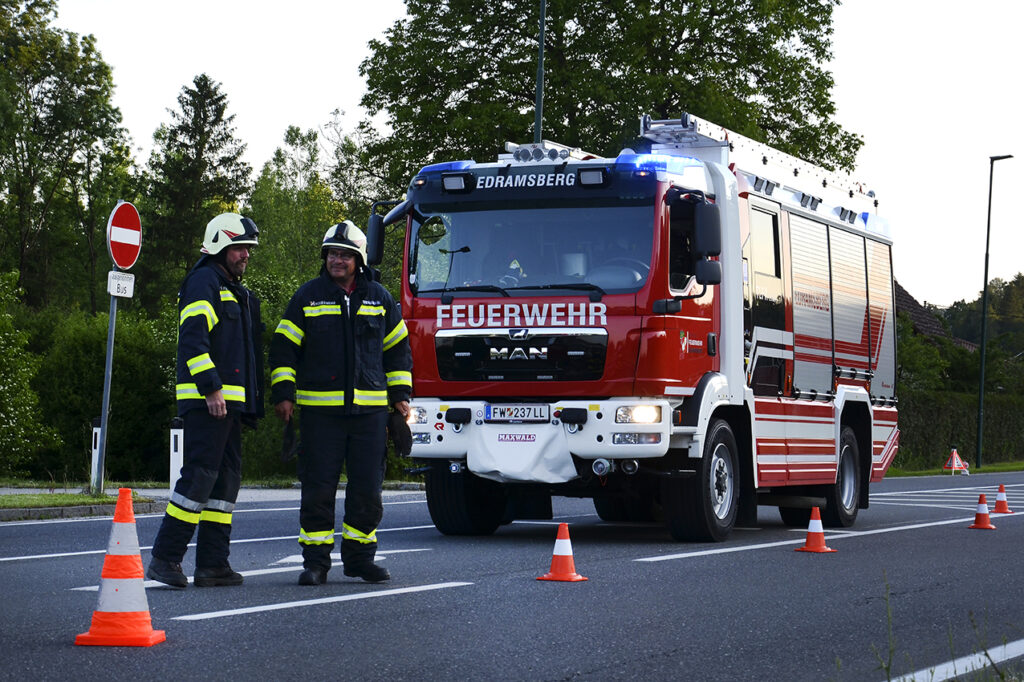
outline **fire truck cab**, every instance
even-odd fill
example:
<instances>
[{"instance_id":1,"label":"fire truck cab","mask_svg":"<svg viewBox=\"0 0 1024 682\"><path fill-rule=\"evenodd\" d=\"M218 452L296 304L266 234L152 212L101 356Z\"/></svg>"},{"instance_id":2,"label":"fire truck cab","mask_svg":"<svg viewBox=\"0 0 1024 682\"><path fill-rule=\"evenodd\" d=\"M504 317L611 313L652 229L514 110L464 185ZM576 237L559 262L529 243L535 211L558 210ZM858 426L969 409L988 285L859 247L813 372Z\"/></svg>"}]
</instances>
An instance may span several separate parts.
<instances>
[{"instance_id":1,"label":"fire truck cab","mask_svg":"<svg viewBox=\"0 0 1024 682\"><path fill-rule=\"evenodd\" d=\"M551 495L590 497L602 520L664 521L673 539L723 541L737 523L755 524L758 504L778 506L784 523L806 527L812 506L821 507L825 525L850 526L868 502L869 483L882 480L898 444L891 241L873 195L847 177L826 171L691 115L678 119L641 121L643 147L607 159L549 142L508 146L495 162L460 161L427 165L412 179L406 199L384 216L373 214L368 225L371 264L381 262L385 225L405 224L401 301L413 348L412 456L424 466L428 507L436 527L445 534L487 534L513 519L551 518Z\"/></svg>"}]
</instances>

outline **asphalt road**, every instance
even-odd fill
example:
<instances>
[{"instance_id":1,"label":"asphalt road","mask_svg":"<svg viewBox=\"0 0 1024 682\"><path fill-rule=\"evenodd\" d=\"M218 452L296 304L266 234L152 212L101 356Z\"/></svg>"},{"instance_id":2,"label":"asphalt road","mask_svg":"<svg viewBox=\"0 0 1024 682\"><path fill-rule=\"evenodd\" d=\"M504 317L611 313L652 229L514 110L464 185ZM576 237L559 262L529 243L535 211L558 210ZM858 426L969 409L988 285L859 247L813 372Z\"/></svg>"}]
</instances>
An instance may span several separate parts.
<instances>
[{"instance_id":1,"label":"asphalt road","mask_svg":"<svg viewBox=\"0 0 1024 682\"><path fill-rule=\"evenodd\" d=\"M988 650L1002 667L1024 668L1024 473L888 480L872 486L872 503L850 531L825 533L833 554L800 553L807 530L785 528L774 508L760 507L758 528L738 529L725 544L678 544L658 525L603 523L589 501L556 498L552 522L516 522L485 538L445 538L432 527L421 492L387 492L378 553L394 579L375 586L331 572L325 587L298 587L297 491L243 495L236 513L231 561L246 577L242 587L171 590L146 582L153 627L166 631L166 641L149 648L74 646L75 635L89 629L111 525L111 518L0 523L0 679L207 679L211 678L316 679L513 679L880 680L918 672L917 679L947 679L947 662ZM574 583L536 581L550 567L557 523L568 522L576 570L590 580ZM995 531L971 530L980 492L994 509L998 484L1005 484L1013 515L992 515ZM143 564L147 564L160 515L135 517ZM191 575L193 554L189 551L183 568Z\"/></svg>"}]
</instances>

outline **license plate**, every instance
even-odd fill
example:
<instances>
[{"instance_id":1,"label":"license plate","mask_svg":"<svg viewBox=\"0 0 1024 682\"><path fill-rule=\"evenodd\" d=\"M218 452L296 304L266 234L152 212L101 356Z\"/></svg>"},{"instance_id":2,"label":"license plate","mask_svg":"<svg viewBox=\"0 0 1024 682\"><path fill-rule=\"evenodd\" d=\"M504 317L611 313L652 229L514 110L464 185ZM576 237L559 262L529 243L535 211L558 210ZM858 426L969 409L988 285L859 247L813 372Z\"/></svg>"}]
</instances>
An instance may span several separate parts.
<instances>
[{"instance_id":1,"label":"license plate","mask_svg":"<svg viewBox=\"0 0 1024 682\"><path fill-rule=\"evenodd\" d=\"M550 406L534 404L514 404L492 405L488 404L485 408L485 422L545 422L550 420Z\"/></svg>"}]
</instances>

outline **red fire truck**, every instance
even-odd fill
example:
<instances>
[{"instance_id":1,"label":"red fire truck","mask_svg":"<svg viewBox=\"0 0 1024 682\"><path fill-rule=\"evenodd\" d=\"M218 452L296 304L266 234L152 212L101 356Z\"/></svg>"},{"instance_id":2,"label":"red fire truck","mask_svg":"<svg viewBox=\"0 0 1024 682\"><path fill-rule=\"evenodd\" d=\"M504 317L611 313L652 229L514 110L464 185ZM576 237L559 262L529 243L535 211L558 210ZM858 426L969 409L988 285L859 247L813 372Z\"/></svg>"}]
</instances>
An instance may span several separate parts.
<instances>
[{"instance_id":1,"label":"red fire truck","mask_svg":"<svg viewBox=\"0 0 1024 682\"><path fill-rule=\"evenodd\" d=\"M869 483L881 480L896 454L898 438L895 380L894 302L889 227L876 215L877 201L859 184L688 114L679 120L641 120L641 145L607 159L549 142L508 146L495 162L460 161L427 165L412 179L405 201L369 221L370 261L380 263L385 225L405 222L401 302L414 353L413 457L423 465L429 511L437 528L445 534L487 534L514 518L551 518L551 495L592 498L602 520L663 520L674 539L723 541L736 524L754 525L759 504L777 506L786 525L806 526L812 506L821 506L825 525L850 526L868 502Z\"/></svg>"}]
</instances>

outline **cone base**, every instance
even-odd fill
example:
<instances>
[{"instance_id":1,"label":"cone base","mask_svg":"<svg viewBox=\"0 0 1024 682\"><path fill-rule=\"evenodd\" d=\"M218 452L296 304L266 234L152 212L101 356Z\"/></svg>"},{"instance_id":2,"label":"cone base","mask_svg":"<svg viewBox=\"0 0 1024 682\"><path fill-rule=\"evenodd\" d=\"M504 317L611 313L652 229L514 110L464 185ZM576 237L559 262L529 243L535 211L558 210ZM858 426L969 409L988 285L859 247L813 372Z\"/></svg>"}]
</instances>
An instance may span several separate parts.
<instances>
[{"instance_id":1,"label":"cone base","mask_svg":"<svg viewBox=\"0 0 1024 682\"><path fill-rule=\"evenodd\" d=\"M991 523L985 524L980 524L976 522L968 527L970 529L980 529L995 530L996 526L992 525Z\"/></svg>"},{"instance_id":2,"label":"cone base","mask_svg":"<svg viewBox=\"0 0 1024 682\"><path fill-rule=\"evenodd\" d=\"M148 633L136 635L94 635L88 632L77 635L75 641L75 645L120 646L149 647L166 640L165 631L152 630Z\"/></svg>"},{"instance_id":3,"label":"cone base","mask_svg":"<svg viewBox=\"0 0 1024 682\"><path fill-rule=\"evenodd\" d=\"M822 553L837 552L837 550L823 546L820 548L813 548L805 546L794 549L794 551L816 553Z\"/></svg>"},{"instance_id":4,"label":"cone base","mask_svg":"<svg viewBox=\"0 0 1024 682\"><path fill-rule=\"evenodd\" d=\"M1015 513L1011 510L1007 509L1001 509L997 508L993 510L993 513L1002 514L1011 514Z\"/></svg>"},{"instance_id":5,"label":"cone base","mask_svg":"<svg viewBox=\"0 0 1024 682\"><path fill-rule=\"evenodd\" d=\"M537 577L536 580L555 581L560 581L575 582L588 580L588 578L582 576L577 573L568 574L558 573L548 573L543 576Z\"/></svg>"}]
</instances>

